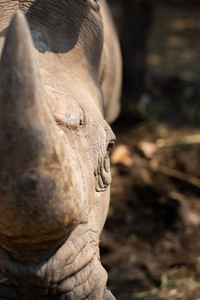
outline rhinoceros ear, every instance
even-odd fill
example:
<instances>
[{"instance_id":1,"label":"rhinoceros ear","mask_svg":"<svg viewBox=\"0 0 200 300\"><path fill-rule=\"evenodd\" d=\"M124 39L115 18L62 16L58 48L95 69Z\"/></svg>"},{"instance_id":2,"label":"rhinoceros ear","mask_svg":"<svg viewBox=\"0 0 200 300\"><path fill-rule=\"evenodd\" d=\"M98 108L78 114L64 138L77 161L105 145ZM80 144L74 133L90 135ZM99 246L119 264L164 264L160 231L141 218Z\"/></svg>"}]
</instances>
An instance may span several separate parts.
<instances>
[{"instance_id":1,"label":"rhinoceros ear","mask_svg":"<svg viewBox=\"0 0 200 300\"><path fill-rule=\"evenodd\" d=\"M16 243L22 245L31 243L35 244L51 240L57 240L64 237L70 227L80 221L84 204L84 193L83 178L76 159L66 137L58 129L50 109L45 99L43 89L34 55L34 49L30 32L24 16L21 12L17 12L14 16L8 31L0 63L0 244L13 251Z\"/></svg>"}]
</instances>

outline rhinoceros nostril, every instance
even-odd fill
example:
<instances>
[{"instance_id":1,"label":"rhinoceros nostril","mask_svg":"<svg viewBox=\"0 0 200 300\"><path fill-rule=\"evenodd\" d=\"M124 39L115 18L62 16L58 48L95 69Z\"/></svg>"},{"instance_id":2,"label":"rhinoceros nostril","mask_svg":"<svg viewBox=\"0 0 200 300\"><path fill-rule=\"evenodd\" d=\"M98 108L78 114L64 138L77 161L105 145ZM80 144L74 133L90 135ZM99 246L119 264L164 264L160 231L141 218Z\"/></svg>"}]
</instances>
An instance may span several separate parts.
<instances>
[{"instance_id":1,"label":"rhinoceros nostril","mask_svg":"<svg viewBox=\"0 0 200 300\"><path fill-rule=\"evenodd\" d=\"M38 183L36 179L28 178L24 179L26 180L21 180L18 185L18 187L19 191L25 195L35 194L34 193L36 192Z\"/></svg>"}]
</instances>

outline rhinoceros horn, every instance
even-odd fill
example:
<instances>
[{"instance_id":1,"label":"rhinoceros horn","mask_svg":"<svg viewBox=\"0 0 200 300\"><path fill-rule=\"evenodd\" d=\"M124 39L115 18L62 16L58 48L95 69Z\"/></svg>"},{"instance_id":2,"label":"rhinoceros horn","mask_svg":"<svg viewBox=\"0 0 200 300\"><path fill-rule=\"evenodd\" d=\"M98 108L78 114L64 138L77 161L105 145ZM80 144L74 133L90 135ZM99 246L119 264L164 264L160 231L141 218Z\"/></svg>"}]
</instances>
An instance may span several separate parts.
<instances>
[{"instance_id":1,"label":"rhinoceros horn","mask_svg":"<svg viewBox=\"0 0 200 300\"><path fill-rule=\"evenodd\" d=\"M63 132L59 130L45 97L34 55L34 48L30 32L24 16L20 11L15 14L9 27L0 63L0 244L6 248L13 250L16 245L33 244L62 240L80 220L82 216L82 209L84 205L85 193L83 178L76 158Z\"/></svg>"}]
</instances>

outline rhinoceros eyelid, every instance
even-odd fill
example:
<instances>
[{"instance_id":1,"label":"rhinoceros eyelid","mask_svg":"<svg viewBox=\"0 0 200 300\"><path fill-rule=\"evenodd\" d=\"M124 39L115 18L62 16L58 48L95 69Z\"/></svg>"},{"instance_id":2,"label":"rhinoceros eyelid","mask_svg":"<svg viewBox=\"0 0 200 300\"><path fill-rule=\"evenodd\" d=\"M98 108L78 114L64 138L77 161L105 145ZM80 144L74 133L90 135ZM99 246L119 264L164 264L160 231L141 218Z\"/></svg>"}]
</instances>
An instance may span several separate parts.
<instances>
[{"instance_id":1,"label":"rhinoceros eyelid","mask_svg":"<svg viewBox=\"0 0 200 300\"><path fill-rule=\"evenodd\" d=\"M114 148L115 146L115 140L111 140L108 145L107 149L108 151Z\"/></svg>"}]
</instances>

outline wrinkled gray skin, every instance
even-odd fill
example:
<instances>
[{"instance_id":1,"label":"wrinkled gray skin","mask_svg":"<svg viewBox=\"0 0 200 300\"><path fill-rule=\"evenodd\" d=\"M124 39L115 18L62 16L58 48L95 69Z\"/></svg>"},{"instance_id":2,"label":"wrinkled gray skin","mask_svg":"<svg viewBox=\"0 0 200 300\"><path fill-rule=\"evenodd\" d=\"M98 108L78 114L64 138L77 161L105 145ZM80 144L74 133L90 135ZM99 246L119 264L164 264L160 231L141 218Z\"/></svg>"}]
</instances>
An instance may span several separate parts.
<instances>
[{"instance_id":1,"label":"wrinkled gray skin","mask_svg":"<svg viewBox=\"0 0 200 300\"><path fill-rule=\"evenodd\" d=\"M0 299L73 299L110 300L114 298L106 287L107 274L101 264L99 256L99 238L108 212L110 176L109 149L113 144L115 137L108 123L115 119L119 111L119 99L121 80L121 61L119 48L114 28L105 1L81 0L42 0L22 1L0 0L0 51L1 55L0 68Z\"/></svg>"}]
</instances>

